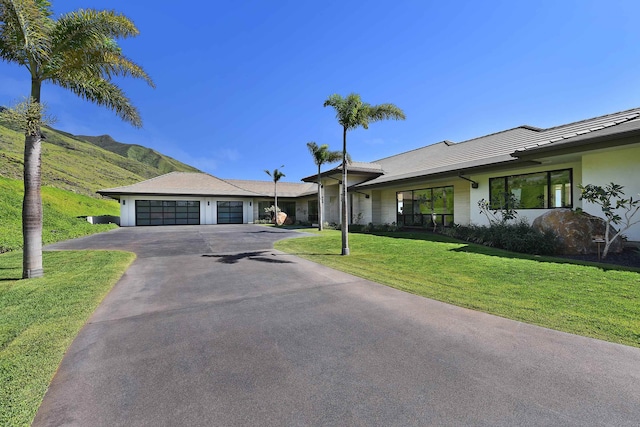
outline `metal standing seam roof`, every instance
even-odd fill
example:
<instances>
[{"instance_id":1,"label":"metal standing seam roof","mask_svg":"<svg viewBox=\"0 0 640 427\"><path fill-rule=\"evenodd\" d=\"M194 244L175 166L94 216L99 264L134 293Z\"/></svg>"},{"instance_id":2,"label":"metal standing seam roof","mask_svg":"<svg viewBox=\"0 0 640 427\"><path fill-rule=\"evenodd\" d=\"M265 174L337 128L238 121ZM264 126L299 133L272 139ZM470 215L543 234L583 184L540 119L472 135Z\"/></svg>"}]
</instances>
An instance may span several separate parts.
<instances>
[{"instance_id":1,"label":"metal standing seam roof","mask_svg":"<svg viewBox=\"0 0 640 427\"><path fill-rule=\"evenodd\" d=\"M392 182L393 181L462 170L468 168L517 161L511 154L524 150L531 149L556 143L569 143L598 135L598 133L605 129L612 133L623 128L621 124L636 122L640 123L640 108L637 108L590 119L549 128L543 129L526 125L457 143L445 141L374 161L382 166L385 174L355 187L363 187Z\"/></svg>"},{"instance_id":2,"label":"metal standing seam roof","mask_svg":"<svg viewBox=\"0 0 640 427\"><path fill-rule=\"evenodd\" d=\"M223 180L207 173L184 172L172 172L154 178L130 185L101 190L97 192L103 195L147 194L162 195L185 195L218 196L265 197L273 196L273 181ZM297 197L307 194L311 189L310 184L278 182L278 194L284 197Z\"/></svg>"}]
</instances>

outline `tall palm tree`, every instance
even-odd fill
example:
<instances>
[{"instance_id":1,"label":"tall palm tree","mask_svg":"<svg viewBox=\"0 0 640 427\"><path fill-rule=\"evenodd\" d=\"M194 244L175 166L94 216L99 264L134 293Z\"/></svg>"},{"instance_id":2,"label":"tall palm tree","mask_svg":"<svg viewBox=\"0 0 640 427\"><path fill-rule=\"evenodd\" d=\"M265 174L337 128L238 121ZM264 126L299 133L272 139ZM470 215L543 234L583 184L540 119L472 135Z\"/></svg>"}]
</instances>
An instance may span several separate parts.
<instances>
[{"instance_id":1,"label":"tall palm tree","mask_svg":"<svg viewBox=\"0 0 640 427\"><path fill-rule=\"evenodd\" d=\"M143 79L153 87L153 82L142 68L123 55L115 39L134 37L139 33L133 22L126 17L113 11L79 10L62 15L57 20L52 18L53 14L49 0L0 0L0 58L4 61L25 67L30 72L31 84L30 102L39 106L41 99L41 87L43 82L50 82L68 90L82 98L113 110L119 117L137 127L142 126L139 113L119 87L111 82L112 78L124 76ZM30 114L25 127L23 225L23 278L38 277L44 274L42 266L42 203L40 190L41 184L41 108L30 109L37 114Z\"/></svg>"},{"instance_id":2,"label":"tall palm tree","mask_svg":"<svg viewBox=\"0 0 640 427\"><path fill-rule=\"evenodd\" d=\"M341 160L343 154L339 151L330 151L329 146L325 144L318 146L316 142L308 142L307 146L313 158L314 162L318 168L317 178L318 192L318 230L323 231L323 224L324 220L323 215L323 206L321 178L321 166L326 163L333 163Z\"/></svg>"},{"instance_id":3,"label":"tall palm tree","mask_svg":"<svg viewBox=\"0 0 640 427\"><path fill-rule=\"evenodd\" d=\"M277 197L277 182L286 175L276 168L272 171L264 170L266 174L273 178L274 184L274 213L275 223L277 227L278 224L278 213L279 211ZM280 168L284 168L283 164Z\"/></svg>"},{"instance_id":4,"label":"tall palm tree","mask_svg":"<svg viewBox=\"0 0 640 427\"><path fill-rule=\"evenodd\" d=\"M342 212L341 226L342 234L342 255L349 255L348 236L348 216L347 189L348 185L347 176L347 145L346 141L347 131L362 127L367 130L369 123L388 119L405 120L405 115L402 110L393 104L382 104L373 106L363 102L358 94L352 93L345 98L338 94L331 95L324 103L324 107L331 106L336 110L336 117L339 123L343 128L342 175L342 202L341 200Z\"/></svg>"}]
</instances>

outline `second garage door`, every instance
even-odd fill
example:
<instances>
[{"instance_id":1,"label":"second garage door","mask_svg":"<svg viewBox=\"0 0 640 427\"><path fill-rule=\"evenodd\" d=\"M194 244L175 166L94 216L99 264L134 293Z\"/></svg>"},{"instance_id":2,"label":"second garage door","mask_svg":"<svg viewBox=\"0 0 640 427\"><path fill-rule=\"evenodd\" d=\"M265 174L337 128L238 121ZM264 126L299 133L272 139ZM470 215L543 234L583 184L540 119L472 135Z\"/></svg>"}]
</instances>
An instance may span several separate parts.
<instances>
[{"instance_id":1,"label":"second garage door","mask_svg":"<svg viewBox=\"0 0 640 427\"><path fill-rule=\"evenodd\" d=\"M217 201L217 224L243 224L243 201Z\"/></svg>"}]
</instances>

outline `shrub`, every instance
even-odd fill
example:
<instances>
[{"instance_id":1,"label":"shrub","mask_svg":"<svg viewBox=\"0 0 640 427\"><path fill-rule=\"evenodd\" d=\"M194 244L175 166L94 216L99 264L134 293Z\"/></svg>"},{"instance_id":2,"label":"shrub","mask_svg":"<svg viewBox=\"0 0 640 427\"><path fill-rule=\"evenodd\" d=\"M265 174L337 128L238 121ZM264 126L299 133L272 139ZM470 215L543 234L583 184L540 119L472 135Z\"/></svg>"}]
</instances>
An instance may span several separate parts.
<instances>
[{"instance_id":1,"label":"shrub","mask_svg":"<svg viewBox=\"0 0 640 427\"><path fill-rule=\"evenodd\" d=\"M559 245L557 236L552 232L541 232L532 228L526 221L520 221L512 224L500 223L495 223L489 226L480 226L474 225L466 226L454 225L453 227L443 230L443 234L462 240L487 246L503 249L514 252L541 255L552 255L556 253Z\"/></svg>"}]
</instances>

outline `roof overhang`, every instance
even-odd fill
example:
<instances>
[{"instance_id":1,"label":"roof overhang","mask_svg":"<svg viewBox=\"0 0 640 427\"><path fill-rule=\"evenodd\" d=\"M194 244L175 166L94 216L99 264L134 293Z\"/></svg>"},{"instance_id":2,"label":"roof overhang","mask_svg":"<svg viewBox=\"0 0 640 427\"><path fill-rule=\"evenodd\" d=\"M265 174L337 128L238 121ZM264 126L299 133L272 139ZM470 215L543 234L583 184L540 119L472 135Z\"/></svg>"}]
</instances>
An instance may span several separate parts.
<instances>
[{"instance_id":1,"label":"roof overhang","mask_svg":"<svg viewBox=\"0 0 640 427\"><path fill-rule=\"evenodd\" d=\"M358 168L347 167L347 173L350 175L362 176L367 177L370 179L372 179L385 174L382 170L378 171L374 171L370 169L366 169ZM342 175L342 167L338 167L321 173L319 178L332 178L340 180ZM318 178L318 174L315 174L301 179L301 181L311 183L316 183Z\"/></svg>"},{"instance_id":2,"label":"roof overhang","mask_svg":"<svg viewBox=\"0 0 640 427\"><path fill-rule=\"evenodd\" d=\"M357 184L351 187L358 189L370 189L396 187L400 184L405 185L412 182L422 182L430 180L440 180L450 178L455 178L467 180L466 178L460 178L460 175L467 175L492 171L501 171L524 166L530 166L539 165L538 161L531 160L515 159L507 155L495 157L490 163L480 164L474 164L474 162L463 163L450 167L446 167L424 171L424 173L413 173L397 176L392 179L380 182L368 182Z\"/></svg>"},{"instance_id":3,"label":"roof overhang","mask_svg":"<svg viewBox=\"0 0 640 427\"><path fill-rule=\"evenodd\" d=\"M140 196L163 197L223 197L250 198L261 197L261 195L257 194L246 195L236 194L196 193L166 192L128 192L118 191L100 190L95 193L118 200L126 196ZM269 196L262 196L267 197Z\"/></svg>"},{"instance_id":4,"label":"roof overhang","mask_svg":"<svg viewBox=\"0 0 640 427\"><path fill-rule=\"evenodd\" d=\"M524 160L528 160L545 157L570 154L581 152L605 149L640 143L640 127L620 132L604 134L586 137L577 137L569 139L566 142L552 143L515 152L511 154L512 157Z\"/></svg>"}]
</instances>

